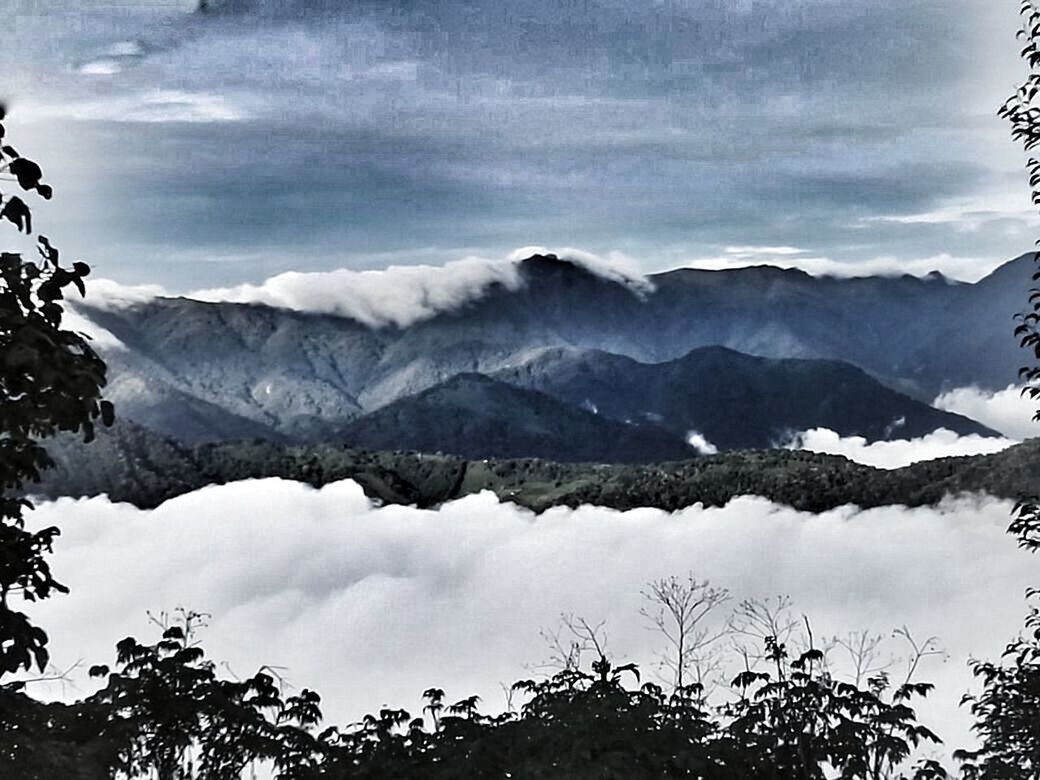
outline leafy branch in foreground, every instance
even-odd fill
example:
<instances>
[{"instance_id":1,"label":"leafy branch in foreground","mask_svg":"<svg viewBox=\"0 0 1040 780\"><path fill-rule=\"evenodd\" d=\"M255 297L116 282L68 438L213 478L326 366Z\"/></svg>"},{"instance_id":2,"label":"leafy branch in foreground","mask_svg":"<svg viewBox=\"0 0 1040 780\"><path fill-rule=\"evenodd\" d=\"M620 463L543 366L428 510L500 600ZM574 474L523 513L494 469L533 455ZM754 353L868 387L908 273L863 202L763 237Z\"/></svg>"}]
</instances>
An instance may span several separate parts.
<instances>
[{"instance_id":1,"label":"leafy branch in foreground","mask_svg":"<svg viewBox=\"0 0 1040 780\"><path fill-rule=\"evenodd\" d=\"M18 252L0 252L0 677L36 666L44 671L49 659L46 633L15 607L18 601L33 602L68 590L54 578L46 558L60 532L55 526L36 531L27 530L23 513L33 505L21 495L26 485L39 480L41 471L53 465L40 441L61 431L81 432L87 441L92 439L97 418L110 425L114 416L111 404L99 398L106 379L106 366L82 335L62 328L64 293L70 287L85 295L84 279L91 269L83 262L62 266L58 249L42 234L37 240L37 261L27 260ZM28 236L32 231L32 211L22 196L34 195L49 200L53 193L37 163L21 155L14 147L5 143L0 144L0 218ZM5 140L5 110L0 105L0 141Z\"/></svg>"},{"instance_id":2,"label":"leafy branch in foreground","mask_svg":"<svg viewBox=\"0 0 1040 780\"><path fill-rule=\"evenodd\" d=\"M975 717L974 730L981 741L977 749L958 751L955 755L963 764L964 776L970 780L1006 780L1040 777L1040 612L1032 606L1022 635L1008 644L998 662L975 660L971 669L984 686L981 693L963 698ZM1036 155L1040 142L1040 8L1031 0L1021 0L1020 11L1022 26L1017 36L1022 43L1020 55L1029 70L1025 81L997 112L1011 124L1013 140L1019 141L1029 156L1026 164L1033 205L1040 206L1040 160ZM1022 393L1036 402L1040 397L1040 286L1029 289L1028 310L1016 316L1017 324L1014 333L1023 348L1030 350L1037 363L1020 369L1020 378L1026 383ZM1040 499L1021 499L1015 506L1009 532L1017 538L1020 546L1032 552L1040 551ZM1033 282L1040 281L1039 269L1032 276ZM1028 599L1038 595L1035 589L1026 594ZM1034 253L1034 261L1040 264L1040 253ZM1040 420L1039 410L1033 420Z\"/></svg>"}]
</instances>

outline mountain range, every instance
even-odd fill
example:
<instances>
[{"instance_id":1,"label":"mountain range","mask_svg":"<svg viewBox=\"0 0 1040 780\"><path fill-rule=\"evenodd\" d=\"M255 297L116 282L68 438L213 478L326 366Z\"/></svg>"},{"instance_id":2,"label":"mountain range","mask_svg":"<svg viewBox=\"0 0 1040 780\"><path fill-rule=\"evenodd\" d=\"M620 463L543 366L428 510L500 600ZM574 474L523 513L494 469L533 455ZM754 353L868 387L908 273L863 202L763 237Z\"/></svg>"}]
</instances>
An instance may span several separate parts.
<instances>
[{"instance_id":1,"label":"mountain range","mask_svg":"<svg viewBox=\"0 0 1040 780\"><path fill-rule=\"evenodd\" d=\"M519 263L520 285L491 284L480 296L405 325L374 326L344 315L298 311L264 305L161 298L124 306L78 306L78 310L120 342L101 351L110 367L109 394L121 417L188 444L258 438L286 444L325 441L362 447L454 453L468 457L519 457L626 462L676 459L696 454L687 441L706 441L703 451L773 446L794 432L820 426L873 440L916 436L942 426L960 433L994 434L976 422L928 406L942 390L969 385L998 390L1015 381L1022 356L1010 334L1012 313L1022 308L1033 268L1031 256L1018 257L976 284L951 281L940 275L839 279L768 267L715 271L683 269L649 276L642 284L603 275L552 255L535 255Z\"/></svg>"}]
</instances>

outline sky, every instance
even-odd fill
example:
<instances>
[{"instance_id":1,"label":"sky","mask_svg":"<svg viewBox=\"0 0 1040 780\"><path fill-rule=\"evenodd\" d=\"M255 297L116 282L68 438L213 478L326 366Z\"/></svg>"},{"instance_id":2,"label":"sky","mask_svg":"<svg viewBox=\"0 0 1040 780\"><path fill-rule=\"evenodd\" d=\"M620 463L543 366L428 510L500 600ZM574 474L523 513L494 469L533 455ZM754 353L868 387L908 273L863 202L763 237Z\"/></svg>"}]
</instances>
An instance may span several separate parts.
<instances>
[{"instance_id":1,"label":"sky","mask_svg":"<svg viewBox=\"0 0 1040 780\"><path fill-rule=\"evenodd\" d=\"M1022 77L1016 57L1016 3L987 0L517 0L362 0L213 0L210 14L194 14L194 0L116 0L99 4L57 0L0 0L14 19L13 44L0 51L4 96L12 109L7 139L43 163L57 196L36 217L57 245L93 264L97 274L127 284L156 284L174 292L254 284L287 271L368 270L394 265L439 264L471 256L502 258L522 246L574 247L603 256L618 254L643 271L775 262L829 272L943 272L972 280L1030 247L1040 224L1031 214L1022 158L994 110Z\"/></svg>"}]
</instances>

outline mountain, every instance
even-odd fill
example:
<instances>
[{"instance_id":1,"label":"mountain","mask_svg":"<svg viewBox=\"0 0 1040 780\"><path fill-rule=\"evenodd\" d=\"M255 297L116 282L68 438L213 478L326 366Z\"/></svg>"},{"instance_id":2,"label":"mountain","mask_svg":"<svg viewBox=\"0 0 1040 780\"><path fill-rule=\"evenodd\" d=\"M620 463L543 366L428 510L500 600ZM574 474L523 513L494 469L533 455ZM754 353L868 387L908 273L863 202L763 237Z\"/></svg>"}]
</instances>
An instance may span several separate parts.
<instances>
[{"instance_id":1,"label":"mountain","mask_svg":"<svg viewBox=\"0 0 1040 780\"><path fill-rule=\"evenodd\" d=\"M861 465L838 456L783 450L743 451L656 465L609 465L563 464L540 460L468 461L459 457L364 451L340 445L286 445L264 440L188 446L123 421L100 431L97 440L87 446L66 435L47 444L58 465L31 492L43 497L108 495L112 501L125 501L146 508L205 486L255 478L280 477L319 486L348 478L357 481L373 500L427 507L484 490L539 512L554 506L592 504L624 509L646 506L671 511L699 502L716 507L739 495L758 495L803 511L819 512L848 504L868 507L898 504L917 506L936 504L947 496L967 492L985 492L1008 499L1040 495L1040 438L992 455L938 459L891 471Z\"/></svg>"},{"instance_id":2,"label":"mountain","mask_svg":"<svg viewBox=\"0 0 1040 780\"><path fill-rule=\"evenodd\" d=\"M646 364L675 362L700 347L720 346L760 357L835 360L851 363L889 387L927 402L944 389L972 384L993 390L1014 382L1023 357L1010 333L1012 313L1022 308L1033 267L1030 255L1010 262L977 284L956 283L939 276L838 279L767 267L722 271L678 270L650 276L644 286L601 276L577 264L548 255L536 255L518 264L519 285L492 284L474 300L407 325L374 327L342 315L300 312L254 304L208 303L181 298L162 298L106 309L79 305L80 311L122 345L102 349L111 369L113 398L122 416L194 443L256 436L287 441L315 441L333 438L356 418L468 372L500 377L546 349L597 350ZM886 418L861 429L877 436L899 415ZM795 426L800 420L773 420L779 428ZM726 431L715 431L715 439L728 440ZM734 433L733 441L751 441Z\"/></svg>"},{"instance_id":3,"label":"mountain","mask_svg":"<svg viewBox=\"0 0 1040 780\"><path fill-rule=\"evenodd\" d=\"M941 427L963 434L993 435L993 431L965 417L940 411L888 388L852 364L830 360L780 359L755 357L722 347L701 347L676 360L647 365L626 357L600 351L565 348L545 348L517 366L501 369L493 376L516 386L539 390L572 405L586 407L609 419L653 424L685 438L694 430L720 449L766 448L787 440L792 433L822 426L846 436L857 435L872 440L921 436Z\"/></svg>"},{"instance_id":4,"label":"mountain","mask_svg":"<svg viewBox=\"0 0 1040 780\"><path fill-rule=\"evenodd\" d=\"M330 426L347 421L363 411L357 397L377 366L387 338L375 331L348 319L292 312L263 306L206 303L180 298L168 298L117 311L89 310L90 320L114 334L122 347L102 349L111 377L109 395L122 416L189 441L215 441L256 436L279 440L324 438Z\"/></svg>"},{"instance_id":5,"label":"mountain","mask_svg":"<svg viewBox=\"0 0 1040 780\"><path fill-rule=\"evenodd\" d=\"M368 449L450 453L469 458L552 458L556 460L613 463L677 460L691 457L692 451L681 438L651 425L630 425L564 404L540 392L518 388L477 373L462 374L417 394L400 399L353 422L342 431L341 439L345 444Z\"/></svg>"}]
</instances>

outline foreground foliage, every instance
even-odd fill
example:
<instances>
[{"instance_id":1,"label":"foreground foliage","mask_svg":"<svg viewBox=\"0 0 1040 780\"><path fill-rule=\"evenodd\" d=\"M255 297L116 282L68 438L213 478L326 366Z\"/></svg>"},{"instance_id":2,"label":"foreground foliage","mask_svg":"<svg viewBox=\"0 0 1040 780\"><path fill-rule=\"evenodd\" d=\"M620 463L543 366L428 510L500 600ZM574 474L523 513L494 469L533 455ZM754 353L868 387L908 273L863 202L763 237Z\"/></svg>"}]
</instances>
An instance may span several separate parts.
<instances>
[{"instance_id":1,"label":"foreground foliage","mask_svg":"<svg viewBox=\"0 0 1040 780\"><path fill-rule=\"evenodd\" d=\"M978 749L955 754L964 764L964 776L970 780L1005 780L1040 777L1040 610L1032 606L1022 635L1009 643L1000 661L975 661L971 668L984 687L980 695L964 697L976 719L974 728L981 743ZM1027 164L1033 205L1040 205L1040 161L1034 156L1040 145L1040 7L1031 0L1022 0L1019 7L1022 23L1018 37L1023 43L1020 55L1029 69L1026 80L998 111L1012 125L1012 135L1030 155ZM1017 503L1009 530L1018 540L1021 547L1035 553L1040 550L1040 499L1034 498ZM1021 345L1040 361L1040 287L1029 290L1029 310L1016 316L1019 323L1014 332ZM1020 377L1026 382L1023 394L1035 400L1040 399L1040 362L1020 369ZM1034 598L1040 591L1032 589L1026 598ZM1039 270L1033 274L1033 282L1040 281ZM1040 265L1040 252L1033 257ZM1040 420L1040 410L1033 419Z\"/></svg>"},{"instance_id":2,"label":"foreground foliage","mask_svg":"<svg viewBox=\"0 0 1040 780\"><path fill-rule=\"evenodd\" d=\"M49 659L46 633L17 608L18 602L32 602L67 590L52 574L45 556L50 551L60 529L26 530L23 513L33 505L20 495L23 486L36 481L52 461L39 441L62 431L82 434L87 441L93 438L96 419L112 424L112 405L99 399L107 368L82 335L62 328L64 312L60 302L69 286L83 295L89 267L80 261L64 267L58 251L45 236L37 237L38 261L27 260L18 252L0 252L0 677L36 666L43 671ZM53 194L39 165L5 143L0 143L0 217L26 236L32 233L32 211L21 196L33 195L49 200ZM5 139L5 110L0 104L0 142Z\"/></svg>"},{"instance_id":3,"label":"foreground foliage","mask_svg":"<svg viewBox=\"0 0 1040 780\"><path fill-rule=\"evenodd\" d=\"M145 645L129 637L118 644L115 671L99 665L89 671L105 683L97 693L73 705L42 704L13 689L0 691L0 715L6 727L0 739L0 775L21 778L75 778L132 777L237 779L256 761L269 765L277 778L572 778L577 779L704 778L708 780L756 780L911 777L920 780L947 777L937 762L924 761L906 775L899 769L917 746L939 742L935 735L917 722L910 701L928 693L930 685L909 681L893 687L882 672L862 686L838 680L828 671L824 652L811 646L792 657L778 637L766 636L760 657L731 682L736 695L721 706L711 705L700 682L667 690L660 684L642 681L635 665L615 665L597 642L589 670L569 665L544 678L516 682L512 691L526 699L522 706L496 715L481 714L477 696L448 704L443 689L426 690L423 717L399 709L383 709L346 728L320 728L319 695L307 690L286 696L278 676L264 668L245 680L222 679L195 640L198 615L184 612L176 624L164 623L159 641Z\"/></svg>"}]
</instances>

